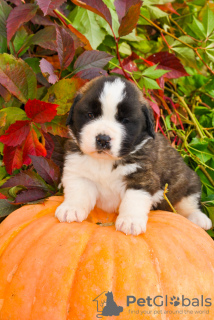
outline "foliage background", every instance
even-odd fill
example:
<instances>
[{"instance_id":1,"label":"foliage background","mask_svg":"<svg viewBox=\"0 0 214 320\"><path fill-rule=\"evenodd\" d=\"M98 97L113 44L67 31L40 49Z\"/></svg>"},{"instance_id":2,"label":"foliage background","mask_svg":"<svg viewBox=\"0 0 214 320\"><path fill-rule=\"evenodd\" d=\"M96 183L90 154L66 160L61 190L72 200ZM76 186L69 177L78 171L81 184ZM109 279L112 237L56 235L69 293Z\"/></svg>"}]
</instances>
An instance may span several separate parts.
<instances>
[{"instance_id":1,"label":"foliage background","mask_svg":"<svg viewBox=\"0 0 214 320\"><path fill-rule=\"evenodd\" d=\"M58 189L62 165L63 147L67 134L65 121L76 92L84 83L99 75L117 74L134 82L144 93L154 111L156 123L156 131L162 132L180 153L188 165L200 176L202 184L202 209L214 221L214 140L213 136L214 120L214 1L196 0L192 1L148 0L143 1L137 0L77 0L67 1L63 0L11 1L0 0L0 178L0 218L2 219L23 204L38 202L53 194L61 194L62 190ZM209 229L209 234L214 238L214 231Z\"/></svg>"}]
</instances>

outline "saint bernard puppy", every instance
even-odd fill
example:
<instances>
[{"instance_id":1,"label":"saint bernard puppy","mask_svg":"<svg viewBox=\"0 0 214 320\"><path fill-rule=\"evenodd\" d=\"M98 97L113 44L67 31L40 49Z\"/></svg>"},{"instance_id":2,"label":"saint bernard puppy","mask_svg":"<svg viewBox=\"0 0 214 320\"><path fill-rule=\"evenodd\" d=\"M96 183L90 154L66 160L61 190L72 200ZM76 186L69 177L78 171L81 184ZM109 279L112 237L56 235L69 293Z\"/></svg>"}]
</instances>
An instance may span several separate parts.
<instances>
[{"instance_id":1,"label":"saint bernard puppy","mask_svg":"<svg viewBox=\"0 0 214 320\"><path fill-rule=\"evenodd\" d=\"M109 76L97 78L86 84L77 95L71 108L67 121L71 138L68 140L63 171L62 182L64 189L64 201L57 209L55 215L62 222L84 221L95 205L109 213L118 210L119 214L115 223L116 229L127 234L138 235L145 232L150 209L158 209L170 211L170 207L163 197L163 190L167 182L169 191L167 195L171 203L180 214L204 229L210 229L212 225L211 221L200 209L200 183L198 175L186 165L182 158L165 137L158 133L154 133L154 122L153 113L139 89L132 83L120 77Z\"/></svg>"}]
</instances>

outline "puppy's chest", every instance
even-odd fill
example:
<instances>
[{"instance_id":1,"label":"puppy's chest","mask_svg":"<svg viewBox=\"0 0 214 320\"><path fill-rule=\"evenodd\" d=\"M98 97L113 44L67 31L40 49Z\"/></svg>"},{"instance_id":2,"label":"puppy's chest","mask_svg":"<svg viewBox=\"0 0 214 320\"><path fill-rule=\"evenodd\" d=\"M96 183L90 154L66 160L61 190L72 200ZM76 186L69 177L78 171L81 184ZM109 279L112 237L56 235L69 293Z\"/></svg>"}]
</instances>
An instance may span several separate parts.
<instances>
[{"instance_id":1,"label":"puppy's chest","mask_svg":"<svg viewBox=\"0 0 214 320\"><path fill-rule=\"evenodd\" d=\"M118 166L115 170L113 167L114 162L101 159L96 159L86 155L73 154L68 156L67 160L71 169L72 173L81 177L87 179L91 181L96 185L98 193L97 206L106 211L115 211L118 207L125 192L126 188L125 176L130 173L136 171L136 165Z\"/></svg>"},{"instance_id":2,"label":"puppy's chest","mask_svg":"<svg viewBox=\"0 0 214 320\"><path fill-rule=\"evenodd\" d=\"M112 190L116 191L120 189L121 185L124 185L123 179L124 177L124 171L122 167L117 167L115 170L113 167L114 162L100 159L93 158L87 155L76 155L74 154L69 157L70 166L73 172L73 173L77 174L81 177L88 179L95 183L98 186L98 192L100 188Z\"/></svg>"}]
</instances>

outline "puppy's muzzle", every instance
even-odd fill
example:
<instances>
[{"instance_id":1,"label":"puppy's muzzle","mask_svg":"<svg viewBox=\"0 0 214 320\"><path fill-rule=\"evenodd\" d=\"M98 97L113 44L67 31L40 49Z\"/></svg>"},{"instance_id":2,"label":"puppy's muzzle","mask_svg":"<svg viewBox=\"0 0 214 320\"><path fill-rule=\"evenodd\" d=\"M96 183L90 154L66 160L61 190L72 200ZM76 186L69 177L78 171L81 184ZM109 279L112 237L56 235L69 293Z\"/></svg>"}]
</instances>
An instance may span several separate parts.
<instances>
[{"instance_id":1,"label":"puppy's muzzle","mask_svg":"<svg viewBox=\"0 0 214 320\"><path fill-rule=\"evenodd\" d=\"M111 138L107 135L103 135L99 134L101 135L96 136L96 147L98 150L102 150L107 149L108 151L111 147L110 144Z\"/></svg>"}]
</instances>

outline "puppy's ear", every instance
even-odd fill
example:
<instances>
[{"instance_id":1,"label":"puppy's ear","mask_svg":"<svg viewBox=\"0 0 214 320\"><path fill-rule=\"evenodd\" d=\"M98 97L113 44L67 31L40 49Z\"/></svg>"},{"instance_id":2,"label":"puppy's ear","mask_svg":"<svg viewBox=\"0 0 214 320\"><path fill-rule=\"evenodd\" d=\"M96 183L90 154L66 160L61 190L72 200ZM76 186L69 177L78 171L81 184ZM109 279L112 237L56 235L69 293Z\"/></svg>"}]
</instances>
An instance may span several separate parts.
<instances>
[{"instance_id":1,"label":"puppy's ear","mask_svg":"<svg viewBox=\"0 0 214 320\"><path fill-rule=\"evenodd\" d=\"M70 111L69 112L68 117L66 121L66 126L68 125L72 125L73 123L73 114L74 108L78 101L82 98L82 94L78 94L75 98L72 106L71 107Z\"/></svg>"},{"instance_id":2,"label":"puppy's ear","mask_svg":"<svg viewBox=\"0 0 214 320\"><path fill-rule=\"evenodd\" d=\"M153 138L155 137L154 120L153 109L152 111L151 107L146 104L145 103L142 107L142 110L144 114L146 120L147 130L148 134Z\"/></svg>"}]
</instances>

